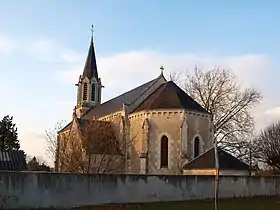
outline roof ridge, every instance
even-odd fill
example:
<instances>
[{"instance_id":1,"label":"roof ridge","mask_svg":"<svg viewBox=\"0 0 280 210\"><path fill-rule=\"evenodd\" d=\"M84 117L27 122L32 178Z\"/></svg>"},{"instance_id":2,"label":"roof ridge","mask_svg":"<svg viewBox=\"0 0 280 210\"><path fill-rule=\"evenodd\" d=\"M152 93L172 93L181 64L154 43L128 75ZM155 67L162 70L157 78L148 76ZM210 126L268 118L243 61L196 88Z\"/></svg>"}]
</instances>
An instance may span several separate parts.
<instances>
[{"instance_id":1,"label":"roof ridge","mask_svg":"<svg viewBox=\"0 0 280 210\"><path fill-rule=\"evenodd\" d=\"M193 162L202 156L206 154L215 148L213 147L215 146L212 147L209 149L200 154L196 157L190 161L185 164L185 165L189 164Z\"/></svg>"},{"instance_id":2,"label":"roof ridge","mask_svg":"<svg viewBox=\"0 0 280 210\"><path fill-rule=\"evenodd\" d=\"M146 110L157 109L161 109L165 108L168 109L170 108L183 109L191 111L196 111L200 113L208 113L202 106L191 97L180 87L175 83L172 81L164 82L165 86L161 86L153 91L136 109L133 110L136 111Z\"/></svg>"},{"instance_id":3,"label":"roof ridge","mask_svg":"<svg viewBox=\"0 0 280 210\"><path fill-rule=\"evenodd\" d=\"M161 74L160 76L143 84L136 87L126 92L122 93L122 94L108 100L101 104L97 106L92 107L84 113L82 114L80 118L81 118L87 115L90 111L99 106L101 106L105 105L110 102L125 95L126 94L127 94L137 89L150 83L154 84L154 82L158 81L161 76L162 78ZM148 88L146 88L143 92L147 91ZM149 87L151 87L150 84ZM142 95L142 92L141 93Z\"/></svg>"},{"instance_id":4,"label":"roof ridge","mask_svg":"<svg viewBox=\"0 0 280 210\"><path fill-rule=\"evenodd\" d=\"M154 82L152 79L153 82L139 95L136 99L131 102L130 103L129 105L133 104L136 100L146 93L148 89L154 85L162 76L161 74L160 76L158 76L155 80L154 78ZM147 98L153 93L156 91L153 91ZM156 90L158 90L158 88L162 86L161 84ZM145 98L144 102L146 100ZM141 105L143 103L142 101ZM165 79L164 76L163 78ZM165 82L164 84L166 84Z\"/></svg>"},{"instance_id":5,"label":"roof ridge","mask_svg":"<svg viewBox=\"0 0 280 210\"><path fill-rule=\"evenodd\" d=\"M218 155L220 151L221 152L222 152L227 155L230 156L235 159L241 162L243 164L248 165L250 164L248 164L242 160L236 157L230 153L220 148L216 148L218 149Z\"/></svg>"},{"instance_id":6,"label":"roof ridge","mask_svg":"<svg viewBox=\"0 0 280 210\"><path fill-rule=\"evenodd\" d=\"M162 88L162 86L166 85L168 83L164 83L162 84L147 96L145 100L144 100L136 107L135 108L133 111L133 112L144 103L149 99L151 95L152 95L161 88ZM154 103L157 98L156 97L152 99L152 103ZM164 90L162 89L161 89L159 93L156 95L158 95Z\"/></svg>"}]
</instances>

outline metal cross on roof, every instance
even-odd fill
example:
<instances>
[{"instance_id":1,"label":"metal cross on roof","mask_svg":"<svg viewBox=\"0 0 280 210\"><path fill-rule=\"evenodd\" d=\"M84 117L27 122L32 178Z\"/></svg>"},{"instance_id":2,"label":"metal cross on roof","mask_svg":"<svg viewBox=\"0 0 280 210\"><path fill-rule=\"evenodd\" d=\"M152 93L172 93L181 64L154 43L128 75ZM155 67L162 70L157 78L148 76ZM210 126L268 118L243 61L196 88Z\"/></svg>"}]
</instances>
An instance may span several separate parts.
<instances>
[{"instance_id":1,"label":"metal cross on roof","mask_svg":"<svg viewBox=\"0 0 280 210\"><path fill-rule=\"evenodd\" d=\"M164 68L163 66L160 67L161 73L162 74L163 74Z\"/></svg>"},{"instance_id":2,"label":"metal cross on roof","mask_svg":"<svg viewBox=\"0 0 280 210\"><path fill-rule=\"evenodd\" d=\"M94 30L93 27L94 27L92 24L91 31L93 37Z\"/></svg>"},{"instance_id":3,"label":"metal cross on roof","mask_svg":"<svg viewBox=\"0 0 280 210\"><path fill-rule=\"evenodd\" d=\"M92 34L91 39L92 44L93 42L93 37L94 31L93 26L92 24L91 31Z\"/></svg>"}]
</instances>

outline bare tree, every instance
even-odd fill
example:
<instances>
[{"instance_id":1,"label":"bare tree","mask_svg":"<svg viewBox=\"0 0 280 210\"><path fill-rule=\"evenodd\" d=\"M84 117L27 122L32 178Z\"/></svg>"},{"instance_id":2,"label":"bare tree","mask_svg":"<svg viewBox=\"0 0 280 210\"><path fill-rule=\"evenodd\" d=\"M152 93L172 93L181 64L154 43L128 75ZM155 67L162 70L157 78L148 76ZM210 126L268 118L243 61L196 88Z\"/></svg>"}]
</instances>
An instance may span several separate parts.
<instances>
[{"instance_id":1,"label":"bare tree","mask_svg":"<svg viewBox=\"0 0 280 210\"><path fill-rule=\"evenodd\" d=\"M262 162L266 164L271 167L276 168L280 171L280 121L276 121L278 122L273 123L260 132L260 134L256 137L254 141L254 145L256 152L257 158Z\"/></svg>"},{"instance_id":2,"label":"bare tree","mask_svg":"<svg viewBox=\"0 0 280 210\"><path fill-rule=\"evenodd\" d=\"M174 72L169 72L169 75L168 76L170 81L172 81L180 83L182 80L181 76L182 77L183 76L182 72L178 71L172 71Z\"/></svg>"},{"instance_id":3,"label":"bare tree","mask_svg":"<svg viewBox=\"0 0 280 210\"><path fill-rule=\"evenodd\" d=\"M57 147L59 165L59 171L64 172L76 172L87 173L86 162L84 155L84 150L81 143L78 132L76 130L72 130L68 132L67 133L67 134L60 135L59 140L58 149Z\"/></svg>"},{"instance_id":4,"label":"bare tree","mask_svg":"<svg viewBox=\"0 0 280 210\"><path fill-rule=\"evenodd\" d=\"M251 113L252 108L258 104L262 98L261 94L256 89L250 88L243 89L238 85L236 76L231 71L220 68L216 68L208 70L203 70L196 67L193 74L186 73L185 78L181 79L183 77L176 78L179 85L184 87L187 93L204 107L212 116L214 127L214 138L218 141L218 146L234 154L239 155L243 153L244 146L248 144L248 140L251 136L254 129L254 122Z\"/></svg>"},{"instance_id":5,"label":"bare tree","mask_svg":"<svg viewBox=\"0 0 280 210\"><path fill-rule=\"evenodd\" d=\"M64 127L65 123L65 121L58 121L54 127L55 128L45 130L46 149L46 155L50 158L51 162L54 162L56 158L57 143L57 139L58 131L59 131Z\"/></svg>"},{"instance_id":6,"label":"bare tree","mask_svg":"<svg viewBox=\"0 0 280 210\"><path fill-rule=\"evenodd\" d=\"M117 173L125 171L125 165L129 156L127 150L131 146L134 139L127 141L124 134L125 132L124 128L120 128L116 122L112 122L96 120L84 120L83 124L81 125L79 129L68 133L61 141L60 148L60 163L64 171L78 172L87 173L91 172L98 173Z\"/></svg>"}]
</instances>

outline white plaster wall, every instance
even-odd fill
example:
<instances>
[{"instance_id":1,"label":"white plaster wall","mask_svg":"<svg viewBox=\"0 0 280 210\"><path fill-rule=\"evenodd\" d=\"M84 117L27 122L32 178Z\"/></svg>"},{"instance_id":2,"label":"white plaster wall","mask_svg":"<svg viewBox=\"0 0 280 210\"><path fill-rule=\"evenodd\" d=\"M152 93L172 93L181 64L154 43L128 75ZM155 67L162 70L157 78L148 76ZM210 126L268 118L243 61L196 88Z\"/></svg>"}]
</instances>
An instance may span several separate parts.
<instances>
[{"instance_id":1,"label":"white plaster wall","mask_svg":"<svg viewBox=\"0 0 280 210\"><path fill-rule=\"evenodd\" d=\"M159 176L153 175L96 175L92 174L48 173L22 172L0 172L0 202L1 208L30 208L57 207L69 208L72 207L116 203L135 203L165 201L178 201L214 198L214 176L203 176L163 175ZM220 176L220 198L244 197L261 196L280 196L280 177L232 176Z\"/></svg>"}]
</instances>

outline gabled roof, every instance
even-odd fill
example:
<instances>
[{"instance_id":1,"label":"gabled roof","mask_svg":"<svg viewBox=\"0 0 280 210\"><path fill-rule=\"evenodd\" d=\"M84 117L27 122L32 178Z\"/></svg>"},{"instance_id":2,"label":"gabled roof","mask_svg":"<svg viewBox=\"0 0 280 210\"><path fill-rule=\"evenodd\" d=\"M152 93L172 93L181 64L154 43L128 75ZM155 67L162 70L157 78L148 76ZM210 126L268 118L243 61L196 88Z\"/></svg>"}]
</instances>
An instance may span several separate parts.
<instances>
[{"instance_id":1,"label":"gabled roof","mask_svg":"<svg viewBox=\"0 0 280 210\"><path fill-rule=\"evenodd\" d=\"M70 130L70 129L72 125L73 121L70 122L64 127L60 130L57 132L59 133L69 130Z\"/></svg>"},{"instance_id":2,"label":"gabled roof","mask_svg":"<svg viewBox=\"0 0 280 210\"><path fill-rule=\"evenodd\" d=\"M122 110L123 107L122 107L124 103L129 104L135 100L157 81L162 77L160 76L148 82L116 97L105 102L92 108L88 111L81 117L84 119L93 119L94 116L99 117L105 116L105 115L116 112ZM71 121L62 129L57 133L60 133L71 129L72 124L72 121Z\"/></svg>"},{"instance_id":3,"label":"gabled roof","mask_svg":"<svg viewBox=\"0 0 280 210\"><path fill-rule=\"evenodd\" d=\"M94 78L99 79L98 76L97 66L96 61L96 57L94 47L93 38L91 38L90 48L89 49L87 57L84 68L82 78L88 77L89 79Z\"/></svg>"},{"instance_id":4,"label":"gabled roof","mask_svg":"<svg viewBox=\"0 0 280 210\"><path fill-rule=\"evenodd\" d=\"M8 151L0 151L0 171L3 170L16 171L25 170L26 166L26 163L25 156L23 151L10 150Z\"/></svg>"},{"instance_id":5,"label":"gabled roof","mask_svg":"<svg viewBox=\"0 0 280 210\"><path fill-rule=\"evenodd\" d=\"M123 106L124 103L129 104L135 100L142 94L151 86L158 80L162 77L161 76L157 78L148 82L129 91L110 100L103 103L92 108L86 113L82 117L84 118L91 119L95 116L100 117L122 110Z\"/></svg>"},{"instance_id":6,"label":"gabled roof","mask_svg":"<svg viewBox=\"0 0 280 210\"><path fill-rule=\"evenodd\" d=\"M208 113L202 106L195 101L184 91L179 87L172 81L170 81L164 84L163 84L148 97L147 97L145 101L142 102L135 110L135 111L159 109L185 109L191 111L195 111L204 113Z\"/></svg>"},{"instance_id":7,"label":"gabled roof","mask_svg":"<svg viewBox=\"0 0 280 210\"><path fill-rule=\"evenodd\" d=\"M211 149L202 154L188 163L186 163L183 167L184 170L199 169L215 169L215 152L214 148L211 148ZM219 148L218 149L219 170L249 170L250 166L223 150Z\"/></svg>"}]
</instances>

